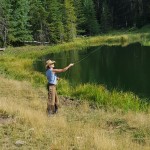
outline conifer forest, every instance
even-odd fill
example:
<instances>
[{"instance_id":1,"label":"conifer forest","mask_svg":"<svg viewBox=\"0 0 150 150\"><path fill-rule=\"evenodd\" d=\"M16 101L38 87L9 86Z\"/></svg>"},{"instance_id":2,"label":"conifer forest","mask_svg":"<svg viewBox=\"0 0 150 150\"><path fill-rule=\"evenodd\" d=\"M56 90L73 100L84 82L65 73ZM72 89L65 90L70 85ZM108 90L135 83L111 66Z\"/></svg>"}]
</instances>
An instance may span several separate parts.
<instances>
[{"instance_id":1,"label":"conifer forest","mask_svg":"<svg viewBox=\"0 0 150 150\"><path fill-rule=\"evenodd\" d=\"M112 30L116 30L132 28L140 28L150 23L150 0L0 0L0 47L10 45L17 45L22 44L27 41L32 41L47 42L51 44L54 44L71 41L77 37L84 36L91 36L103 34L108 32Z\"/></svg>"}]
</instances>

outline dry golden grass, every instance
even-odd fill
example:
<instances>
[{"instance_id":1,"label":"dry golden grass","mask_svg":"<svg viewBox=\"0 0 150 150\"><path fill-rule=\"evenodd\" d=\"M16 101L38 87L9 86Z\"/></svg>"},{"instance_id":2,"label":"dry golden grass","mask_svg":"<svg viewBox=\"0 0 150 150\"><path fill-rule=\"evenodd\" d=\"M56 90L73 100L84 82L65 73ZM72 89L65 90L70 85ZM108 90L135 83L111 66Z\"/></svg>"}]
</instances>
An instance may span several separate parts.
<instances>
[{"instance_id":1,"label":"dry golden grass","mask_svg":"<svg viewBox=\"0 0 150 150\"><path fill-rule=\"evenodd\" d=\"M41 88L33 88L30 83L11 80L0 77L1 85L0 83L0 146L3 150L12 149L34 149L38 150L42 149L47 150L130 150L128 149L137 150L150 150L150 130L149 126L150 122L150 114L146 113L135 113L131 111L126 113L121 110L115 111L110 110L105 111L104 109L93 109L90 107L88 102L77 103L75 102L65 102L69 105L62 105L57 115L51 117L47 117L45 112L46 108L47 93L46 89ZM14 144L17 140L22 140L26 143L18 147ZM2 122L1 120L7 119L11 117L11 121L7 122Z\"/></svg>"}]
</instances>

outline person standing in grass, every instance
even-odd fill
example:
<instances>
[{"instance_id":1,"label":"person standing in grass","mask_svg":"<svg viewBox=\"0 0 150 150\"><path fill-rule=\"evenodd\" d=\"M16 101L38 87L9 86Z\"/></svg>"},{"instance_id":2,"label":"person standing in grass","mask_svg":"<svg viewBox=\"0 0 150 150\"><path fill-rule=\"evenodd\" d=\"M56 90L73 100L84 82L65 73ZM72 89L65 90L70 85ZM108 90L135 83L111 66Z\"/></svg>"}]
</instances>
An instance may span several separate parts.
<instances>
[{"instance_id":1,"label":"person standing in grass","mask_svg":"<svg viewBox=\"0 0 150 150\"><path fill-rule=\"evenodd\" d=\"M48 82L47 87L48 91L48 95L47 110L48 115L54 114L58 112L59 99L58 98L56 89L57 81L58 80L60 79L55 75L58 73L64 72L68 70L68 69L74 65L73 63L70 64L66 67L62 69L54 69L54 67L55 61L53 61L49 59L49 60L46 61L46 75Z\"/></svg>"}]
</instances>

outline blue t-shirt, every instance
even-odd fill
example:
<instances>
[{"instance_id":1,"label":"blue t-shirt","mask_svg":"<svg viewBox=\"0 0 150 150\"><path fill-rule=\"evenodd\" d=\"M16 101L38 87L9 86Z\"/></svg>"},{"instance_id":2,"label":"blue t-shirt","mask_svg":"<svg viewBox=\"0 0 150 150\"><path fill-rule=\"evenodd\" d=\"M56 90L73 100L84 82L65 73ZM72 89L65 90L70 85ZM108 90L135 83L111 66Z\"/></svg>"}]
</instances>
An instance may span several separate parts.
<instances>
[{"instance_id":1,"label":"blue t-shirt","mask_svg":"<svg viewBox=\"0 0 150 150\"><path fill-rule=\"evenodd\" d=\"M53 73L51 69L49 69L46 71L46 75L47 77L48 83L56 85L57 83L57 77L55 73Z\"/></svg>"}]
</instances>

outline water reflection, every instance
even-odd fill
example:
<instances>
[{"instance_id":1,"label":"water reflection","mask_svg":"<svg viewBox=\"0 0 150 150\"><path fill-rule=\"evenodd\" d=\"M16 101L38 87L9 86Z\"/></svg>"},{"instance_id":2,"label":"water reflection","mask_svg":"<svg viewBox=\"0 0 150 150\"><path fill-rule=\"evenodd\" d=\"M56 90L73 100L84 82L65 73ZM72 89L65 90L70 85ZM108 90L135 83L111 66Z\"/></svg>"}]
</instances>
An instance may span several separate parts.
<instances>
[{"instance_id":1,"label":"water reflection","mask_svg":"<svg viewBox=\"0 0 150 150\"><path fill-rule=\"evenodd\" d=\"M63 52L56 54L50 54L39 59L46 60L44 61L36 61L35 68L39 71L45 73L45 61L50 58L56 61L56 68L62 68L72 62L76 62L80 61L79 63L75 64L75 66L71 68L68 72L60 74L60 77L63 77L69 80L73 84L85 83L89 83L103 84L109 88L115 88L127 91L132 91L141 95L150 96L150 47L142 46L138 44L133 44L125 47L117 46L107 47L109 46L97 47L92 47L83 51L77 51Z\"/></svg>"}]
</instances>

